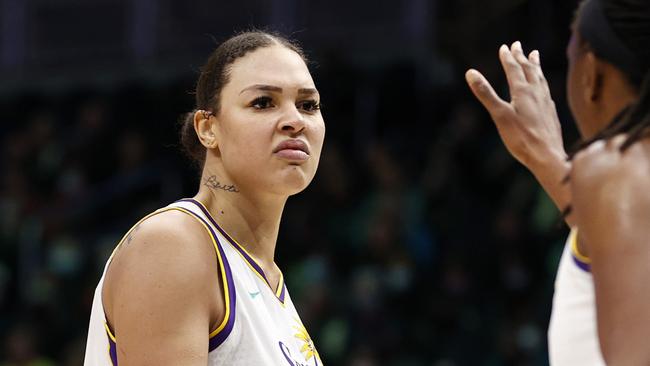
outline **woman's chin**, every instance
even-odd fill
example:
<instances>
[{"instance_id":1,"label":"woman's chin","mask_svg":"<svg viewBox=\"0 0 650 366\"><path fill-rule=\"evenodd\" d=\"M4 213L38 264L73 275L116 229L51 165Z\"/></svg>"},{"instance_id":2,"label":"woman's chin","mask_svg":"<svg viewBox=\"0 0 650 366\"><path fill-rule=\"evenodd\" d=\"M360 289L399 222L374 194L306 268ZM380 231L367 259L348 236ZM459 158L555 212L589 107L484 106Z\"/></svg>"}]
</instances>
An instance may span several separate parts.
<instances>
[{"instance_id":1,"label":"woman's chin","mask_svg":"<svg viewBox=\"0 0 650 366\"><path fill-rule=\"evenodd\" d=\"M283 195L290 196L299 193L305 189L310 183L314 175L308 175L299 167L294 167L296 168L289 171L285 171L280 178L280 180L276 186L280 191L281 189Z\"/></svg>"}]
</instances>

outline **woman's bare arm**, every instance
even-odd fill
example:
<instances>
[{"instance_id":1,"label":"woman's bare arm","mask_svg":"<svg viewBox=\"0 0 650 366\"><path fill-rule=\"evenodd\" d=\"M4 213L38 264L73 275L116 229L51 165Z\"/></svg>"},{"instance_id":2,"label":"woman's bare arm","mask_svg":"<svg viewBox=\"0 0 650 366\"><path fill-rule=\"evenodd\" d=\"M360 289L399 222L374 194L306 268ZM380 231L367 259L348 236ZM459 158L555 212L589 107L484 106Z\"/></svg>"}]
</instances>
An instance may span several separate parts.
<instances>
[{"instance_id":1,"label":"woman's bare arm","mask_svg":"<svg viewBox=\"0 0 650 366\"><path fill-rule=\"evenodd\" d=\"M650 337L650 148L647 142L635 144L623 153L618 150L623 137L619 136L613 141L597 143L576 157L571 175L571 189L580 239L588 250L592 261L592 272L595 283L599 337L601 348L608 365L650 365L650 348L648 344Z\"/></svg>"},{"instance_id":2,"label":"woman's bare arm","mask_svg":"<svg viewBox=\"0 0 650 366\"><path fill-rule=\"evenodd\" d=\"M223 296L223 291L219 286L218 266L214 249L209 236L202 225L186 214L176 211L169 211L152 217L143 222L122 245L111 263L104 287L104 302L107 315L117 339L117 353L120 366L137 365L203 365L207 364L208 340L211 325L217 318L222 319L224 313Z\"/></svg>"}]
</instances>

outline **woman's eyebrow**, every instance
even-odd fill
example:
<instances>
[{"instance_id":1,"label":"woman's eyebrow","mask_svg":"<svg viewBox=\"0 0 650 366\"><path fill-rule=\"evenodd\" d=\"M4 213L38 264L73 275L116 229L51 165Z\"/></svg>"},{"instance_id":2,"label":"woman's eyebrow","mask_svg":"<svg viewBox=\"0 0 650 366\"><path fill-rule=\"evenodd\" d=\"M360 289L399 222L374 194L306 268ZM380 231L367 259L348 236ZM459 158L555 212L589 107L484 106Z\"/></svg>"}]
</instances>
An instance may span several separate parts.
<instances>
[{"instance_id":1,"label":"woman's eyebrow","mask_svg":"<svg viewBox=\"0 0 650 366\"><path fill-rule=\"evenodd\" d=\"M282 88L276 86L260 84L258 84L247 87L240 91L240 95L241 94L246 91L251 90L259 90L263 91L282 92Z\"/></svg>"},{"instance_id":2,"label":"woman's eyebrow","mask_svg":"<svg viewBox=\"0 0 650 366\"><path fill-rule=\"evenodd\" d=\"M241 90L240 95L246 91L253 90L266 91L282 93L283 89L279 87L270 85L260 84L256 84L247 87ZM318 94L317 89L313 88L298 88L298 94L302 94L311 95Z\"/></svg>"}]
</instances>

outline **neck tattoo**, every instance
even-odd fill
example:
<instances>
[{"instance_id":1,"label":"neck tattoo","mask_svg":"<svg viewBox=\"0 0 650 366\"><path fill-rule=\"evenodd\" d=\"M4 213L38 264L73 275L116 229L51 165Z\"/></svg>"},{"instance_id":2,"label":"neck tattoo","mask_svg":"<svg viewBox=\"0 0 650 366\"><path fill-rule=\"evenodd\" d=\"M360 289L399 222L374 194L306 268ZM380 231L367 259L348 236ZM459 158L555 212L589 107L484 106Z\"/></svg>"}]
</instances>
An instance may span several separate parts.
<instances>
[{"instance_id":1,"label":"neck tattoo","mask_svg":"<svg viewBox=\"0 0 650 366\"><path fill-rule=\"evenodd\" d=\"M204 185L210 188L219 189L223 190L227 192L231 192L235 193L239 192L239 191L235 185L224 185L220 183L217 179L217 177L213 175L206 179Z\"/></svg>"}]
</instances>

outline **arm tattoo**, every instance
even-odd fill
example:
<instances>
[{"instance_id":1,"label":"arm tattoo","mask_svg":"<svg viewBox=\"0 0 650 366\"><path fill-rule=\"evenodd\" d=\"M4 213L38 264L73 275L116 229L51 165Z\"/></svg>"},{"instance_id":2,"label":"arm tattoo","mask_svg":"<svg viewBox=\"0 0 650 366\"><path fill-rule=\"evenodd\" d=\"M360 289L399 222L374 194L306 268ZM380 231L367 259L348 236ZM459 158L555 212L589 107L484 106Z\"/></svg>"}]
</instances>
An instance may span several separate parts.
<instances>
[{"instance_id":1,"label":"arm tattoo","mask_svg":"<svg viewBox=\"0 0 650 366\"><path fill-rule=\"evenodd\" d=\"M126 240L126 244L130 244L132 241L136 232L137 231L141 228L139 227L143 224L138 224L133 228L127 236Z\"/></svg>"},{"instance_id":2,"label":"arm tattoo","mask_svg":"<svg viewBox=\"0 0 650 366\"><path fill-rule=\"evenodd\" d=\"M216 176L210 176L210 177L206 179L204 185L210 188L219 189L223 190L227 192L233 192L235 193L240 192L239 191L235 185L223 185L218 181Z\"/></svg>"}]
</instances>

